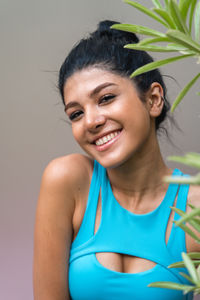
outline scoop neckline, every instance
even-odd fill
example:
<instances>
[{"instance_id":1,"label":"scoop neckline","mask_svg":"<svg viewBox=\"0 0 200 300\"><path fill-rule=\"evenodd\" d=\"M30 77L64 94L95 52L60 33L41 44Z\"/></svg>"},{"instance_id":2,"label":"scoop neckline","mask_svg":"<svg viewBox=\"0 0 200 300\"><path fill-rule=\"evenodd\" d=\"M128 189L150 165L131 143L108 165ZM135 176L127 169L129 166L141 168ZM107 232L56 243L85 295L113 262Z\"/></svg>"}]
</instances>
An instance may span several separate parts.
<instances>
[{"instance_id":1,"label":"scoop neckline","mask_svg":"<svg viewBox=\"0 0 200 300\"><path fill-rule=\"evenodd\" d=\"M157 212L160 208L165 203L169 196L171 192L172 186L178 184L170 183L169 184L165 194L162 201L161 202L155 209L149 212L142 214L137 214L130 211L123 207L118 201L114 195L109 178L107 173L107 171L105 175L106 177L106 181L108 185L108 189L110 194L111 194L113 200L117 205L119 207L127 213L132 216L137 217L146 217L151 215ZM175 168L172 173L171 176L178 175L175 173L177 173L181 172L176 168Z\"/></svg>"}]
</instances>

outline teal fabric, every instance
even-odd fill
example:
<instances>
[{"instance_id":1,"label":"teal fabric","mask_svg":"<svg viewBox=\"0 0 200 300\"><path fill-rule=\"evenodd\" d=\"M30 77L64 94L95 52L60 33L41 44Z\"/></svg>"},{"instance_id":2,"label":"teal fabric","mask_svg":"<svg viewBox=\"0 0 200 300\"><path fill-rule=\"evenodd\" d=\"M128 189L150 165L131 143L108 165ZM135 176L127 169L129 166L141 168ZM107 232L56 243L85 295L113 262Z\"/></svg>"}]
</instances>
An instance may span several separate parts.
<instances>
[{"instance_id":1,"label":"teal fabric","mask_svg":"<svg viewBox=\"0 0 200 300\"><path fill-rule=\"evenodd\" d=\"M69 287L71 299L76 300L120 300L124 299L129 300L140 300L148 298L150 300L187 300L192 299L192 294L183 295L182 291L148 287L149 283L157 281L172 281L178 283L189 283L180 276L179 271L186 272L186 269L170 269L166 267L170 264L182 260L181 256L181 252L186 252L185 235L181 229L173 225L167 246L165 240L165 233L171 211L170 206L172 206L178 192L177 207L185 212L189 185L184 185L170 184L162 203L154 210L146 214L138 215L130 212L121 206L114 197L106 171L99 163L95 161L93 174L85 214L78 234L71 247L69 263ZM95 253L99 252L111 252L120 253L143 258L157 263L152 269L137 273L123 273L110 270L103 266L97 259ZM101 189L102 212L100 225L98 230L94 236L95 219L100 189ZM172 175L183 175L179 170L175 169ZM179 218L179 214L175 214L175 220Z\"/></svg>"}]
</instances>

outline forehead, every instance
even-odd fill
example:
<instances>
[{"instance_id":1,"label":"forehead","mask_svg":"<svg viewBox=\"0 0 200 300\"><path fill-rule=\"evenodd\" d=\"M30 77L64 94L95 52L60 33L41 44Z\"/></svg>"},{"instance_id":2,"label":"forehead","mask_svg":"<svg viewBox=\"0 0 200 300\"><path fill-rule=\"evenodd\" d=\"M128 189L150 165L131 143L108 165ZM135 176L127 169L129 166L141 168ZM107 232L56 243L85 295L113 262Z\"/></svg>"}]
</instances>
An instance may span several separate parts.
<instances>
[{"instance_id":1,"label":"forehead","mask_svg":"<svg viewBox=\"0 0 200 300\"><path fill-rule=\"evenodd\" d=\"M64 96L65 100L70 99L74 97L79 96L80 93L89 94L98 86L102 85L105 83L111 83L118 87L123 88L127 87L126 88L130 85L131 85L133 89L133 83L129 78L118 75L109 71L98 68L87 68L89 69L84 69L80 71L76 71L72 76L68 78L65 84L64 89Z\"/></svg>"}]
</instances>

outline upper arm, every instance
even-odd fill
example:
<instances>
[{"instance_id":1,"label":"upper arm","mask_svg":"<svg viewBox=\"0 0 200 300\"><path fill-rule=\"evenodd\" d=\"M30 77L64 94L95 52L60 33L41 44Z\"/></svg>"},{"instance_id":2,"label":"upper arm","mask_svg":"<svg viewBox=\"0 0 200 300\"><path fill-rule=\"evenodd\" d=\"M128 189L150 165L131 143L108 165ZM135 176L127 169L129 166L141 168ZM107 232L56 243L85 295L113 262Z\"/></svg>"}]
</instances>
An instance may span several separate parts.
<instances>
[{"instance_id":1,"label":"upper arm","mask_svg":"<svg viewBox=\"0 0 200 300\"><path fill-rule=\"evenodd\" d=\"M75 205L77 173L77 160L72 156L71 156L55 160L48 165L43 174L37 208L35 230L34 257L34 300L65 300L70 299L68 289L68 264L69 252L73 233L72 222Z\"/></svg>"},{"instance_id":2,"label":"upper arm","mask_svg":"<svg viewBox=\"0 0 200 300\"><path fill-rule=\"evenodd\" d=\"M189 190L188 199L188 204L191 204L196 207L200 207L200 186L193 186L191 185ZM200 252L200 244L199 244L191 237L187 234L186 235L187 251L190 252ZM190 228L194 231L196 235L200 238L200 232L197 232L194 228L190 226ZM188 205L187 207L187 212L190 212L191 210L191 209Z\"/></svg>"}]
</instances>

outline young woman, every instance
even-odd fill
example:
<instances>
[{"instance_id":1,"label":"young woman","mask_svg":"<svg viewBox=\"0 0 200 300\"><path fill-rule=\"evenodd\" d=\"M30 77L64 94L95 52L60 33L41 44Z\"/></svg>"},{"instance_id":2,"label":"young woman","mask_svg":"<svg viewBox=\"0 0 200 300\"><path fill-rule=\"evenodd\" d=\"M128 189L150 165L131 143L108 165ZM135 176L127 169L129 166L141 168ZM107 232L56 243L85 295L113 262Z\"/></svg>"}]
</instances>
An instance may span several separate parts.
<instances>
[{"instance_id":1,"label":"young woman","mask_svg":"<svg viewBox=\"0 0 200 300\"><path fill-rule=\"evenodd\" d=\"M170 207L175 206L185 211L187 201L197 206L200 192L198 187L181 186L174 184L167 185L163 180L163 176L174 174L183 175L178 169L173 171L166 166L161 156L156 133L167 116L170 106L166 98L166 90L160 71L154 70L130 80L130 74L139 67L153 60L146 52L123 49L124 44L137 42L138 38L132 34L109 29L114 22L106 21L100 23L98 29L87 38L82 40L73 48L60 69L59 86L66 113L70 120L74 137L87 155L74 154L56 159L49 164L44 172L38 204L36 219L34 267L34 300L120 300L140 299L173 300L192 299L192 295L185 295L180 291L147 287L151 282L160 281L186 282L179 274L180 270L167 268L169 264L182 260L180 252L199 251L200 247L179 228L173 225L173 220L179 219L178 215L172 213Z\"/></svg>"}]
</instances>

